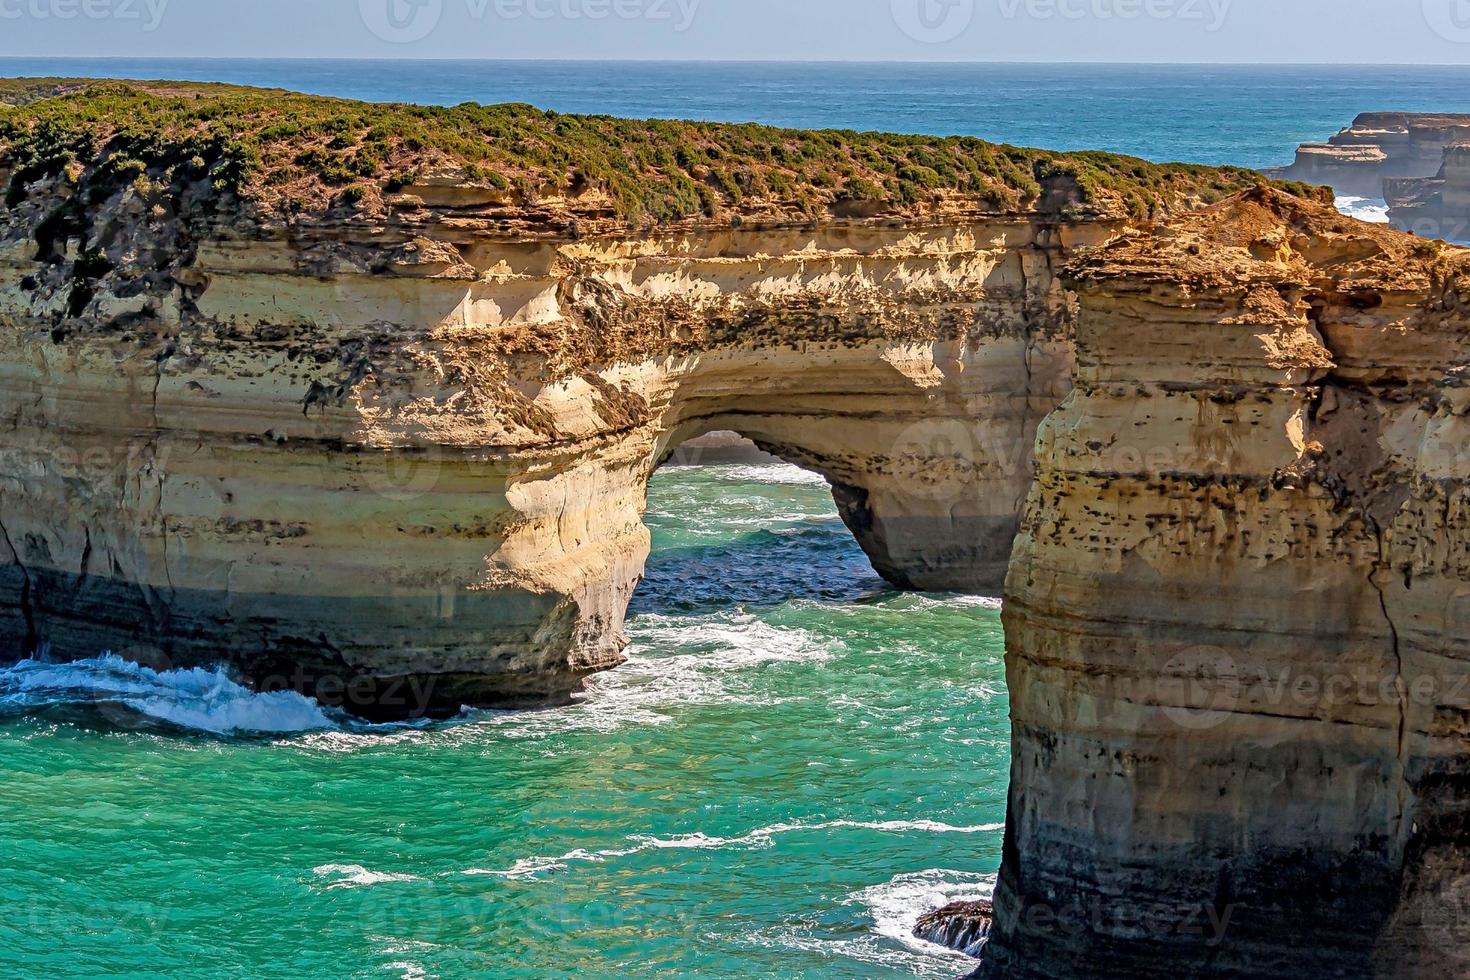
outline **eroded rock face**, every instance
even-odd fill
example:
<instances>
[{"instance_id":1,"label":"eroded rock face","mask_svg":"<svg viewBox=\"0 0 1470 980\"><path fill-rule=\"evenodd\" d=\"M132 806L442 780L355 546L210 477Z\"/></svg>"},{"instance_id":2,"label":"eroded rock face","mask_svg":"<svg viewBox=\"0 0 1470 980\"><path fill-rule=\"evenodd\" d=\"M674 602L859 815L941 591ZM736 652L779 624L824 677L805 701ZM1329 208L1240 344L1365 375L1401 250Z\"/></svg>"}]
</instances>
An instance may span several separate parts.
<instances>
[{"instance_id":1,"label":"eroded rock face","mask_svg":"<svg viewBox=\"0 0 1470 980\"><path fill-rule=\"evenodd\" d=\"M0 417L0 608L12 658L43 650L63 659L115 651L154 663L189 665L230 660L261 687L289 686L372 715L454 712L462 706L564 703L586 677L622 661L622 619L650 546L641 518L652 470L688 437L730 429L831 479L844 515L880 571L905 587L999 592L1028 486L1035 429L1071 388L1071 305L1054 272L1077 245L1106 239L1118 225L957 213L914 225L839 220L805 229L697 229L575 238L547 231L538 216L501 201L462 200L445 187L407 188L409 203L390 222L230 228L185 218L189 206L131 186L83 209L63 180L30 188L0 229Z\"/></svg>"},{"instance_id":2,"label":"eroded rock face","mask_svg":"<svg viewBox=\"0 0 1470 980\"><path fill-rule=\"evenodd\" d=\"M690 437L728 430L829 477L843 515L882 573L902 587L1005 591L1015 764L1005 859L983 971L1001 977L1458 976L1469 970L1457 932L1469 880L1466 669L1470 543L1464 450L1470 294L1465 253L1350 221L1326 207L1264 189L1149 229L1052 210L1008 215L935 205L904 218L637 229L441 178L404 186L390 213L272 224L209 220L199 202L144 181L87 189L85 169L27 180L0 216L0 629L15 656L91 657L108 648L158 666L231 662L261 687L289 686L379 717L566 701L586 676L620 662L622 618L649 549L642 516L650 473Z\"/></svg>"},{"instance_id":3,"label":"eroded rock face","mask_svg":"<svg viewBox=\"0 0 1470 980\"><path fill-rule=\"evenodd\" d=\"M1443 164L1434 177L1385 180L1385 197L1390 207L1389 216L1394 225L1422 237L1437 238L1458 242L1470 242L1470 140L1446 147Z\"/></svg>"},{"instance_id":4,"label":"eroded rock face","mask_svg":"<svg viewBox=\"0 0 1470 980\"><path fill-rule=\"evenodd\" d=\"M1470 531L1466 364L1470 349L1470 254L1338 217L1266 192L1202 213L1158 236L1129 236L1076 264L1068 280L1080 297L1077 388L1039 434L1038 469L1007 588L1008 667L1014 726L1014 764L1008 836L985 977L1465 976L1470 967L1461 930L1470 887L1470 756Z\"/></svg>"},{"instance_id":5,"label":"eroded rock face","mask_svg":"<svg viewBox=\"0 0 1470 980\"><path fill-rule=\"evenodd\" d=\"M1339 194L1375 198L1383 197L1386 178L1424 178L1439 172L1447 146L1470 139L1470 115L1370 112L1359 115L1352 126L1331 137L1328 142L1302 145L1293 165L1280 173L1282 177L1333 187Z\"/></svg>"},{"instance_id":6,"label":"eroded rock face","mask_svg":"<svg viewBox=\"0 0 1470 980\"><path fill-rule=\"evenodd\" d=\"M982 955L993 924L993 904L987 900L968 902L956 902L922 916L912 932L916 938L977 958Z\"/></svg>"}]
</instances>

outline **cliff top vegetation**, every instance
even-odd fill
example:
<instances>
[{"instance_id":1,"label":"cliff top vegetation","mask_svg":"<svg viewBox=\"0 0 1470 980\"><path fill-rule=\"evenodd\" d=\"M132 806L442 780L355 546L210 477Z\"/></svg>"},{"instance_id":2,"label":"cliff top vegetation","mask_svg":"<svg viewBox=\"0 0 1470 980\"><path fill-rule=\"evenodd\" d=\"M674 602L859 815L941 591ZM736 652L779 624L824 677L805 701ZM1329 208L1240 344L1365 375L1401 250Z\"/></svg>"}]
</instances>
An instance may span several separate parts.
<instances>
[{"instance_id":1,"label":"cliff top vegetation","mask_svg":"<svg viewBox=\"0 0 1470 980\"><path fill-rule=\"evenodd\" d=\"M213 196L247 205L264 218L340 211L378 213L399 193L431 175L446 175L519 207L540 207L556 201L566 210L596 212L637 225L727 218L758 213L813 219L831 216L921 213L926 209L961 207L999 212L1056 211L1075 216L1154 217L1183 203L1209 203L1262 182L1260 174L1240 168L1155 163L1106 152L1063 153L995 144L972 138L783 129L761 126L561 114L522 104L438 106L372 103L218 84L57 79L0 79L0 176L12 207L38 181L60 178L98 194L141 179L156 189L205 186ZM1287 184L1291 192L1316 198L1319 190Z\"/></svg>"}]
</instances>

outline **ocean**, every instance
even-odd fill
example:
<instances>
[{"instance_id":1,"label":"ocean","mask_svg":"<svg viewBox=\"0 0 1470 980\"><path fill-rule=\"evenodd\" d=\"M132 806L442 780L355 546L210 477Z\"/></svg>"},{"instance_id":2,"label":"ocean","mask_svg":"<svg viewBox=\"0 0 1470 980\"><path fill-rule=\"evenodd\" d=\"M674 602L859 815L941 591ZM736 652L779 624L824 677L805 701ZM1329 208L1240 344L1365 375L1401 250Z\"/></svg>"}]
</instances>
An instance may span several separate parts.
<instances>
[{"instance_id":1,"label":"ocean","mask_svg":"<svg viewBox=\"0 0 1470 980\"><path fill-rule=\"evenodd\" d=\"M596 680L584 705L536 713L471 713L446 724L369 727L292 695L253 695L216 670L158 674L105 656L67 667L31 663L0 670L0 853L0 961L13 976L334 977L955 977L968 961L907 935L919 913L950 900L989 895L1000 862L1009 764L1003 638L996 599L894 594L875 575L837 517L824 481L791 466L755 464L665 468L653 482L648 519L656 548L631 616L632 662ZM1470 110L1470 68L1221 68L1002 66L93 61L0 60L0 74L77 74L226 80L362 98L424 102L526 101L561 110L967 134L1029 145L1108 148L1148 157L1261 166L1288 163L1298 142L1325 137L1364 109Z\"/></svg>"}]
</instances>

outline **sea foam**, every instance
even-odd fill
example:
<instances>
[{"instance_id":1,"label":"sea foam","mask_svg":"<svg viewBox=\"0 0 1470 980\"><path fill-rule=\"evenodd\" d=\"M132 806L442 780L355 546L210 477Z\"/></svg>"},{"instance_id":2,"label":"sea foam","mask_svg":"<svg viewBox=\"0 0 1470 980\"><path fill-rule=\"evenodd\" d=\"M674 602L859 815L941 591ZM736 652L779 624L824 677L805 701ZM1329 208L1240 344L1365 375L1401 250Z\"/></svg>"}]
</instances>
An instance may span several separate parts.
<instances>
[{"instance_id":1,"label":"sea foam","mask_svg":"<svg viewBox=\"0 0 1470 980\"><path fill-rule=\"evenodd\" d=\"M1348 196L1337 197L1335 202L1338 210L1344 214L1369 223L1382 224L1390 224L1388 203L1383 199Z\"/></svg>"},{"instance_id":2,"label":"sea foam","mask_svg":"<svg viewBox=\"0 0 1470 980\"><path fill-rule=\"evenodd\" d=\"M342 721L329 716L316 702L293 692L259 693L249 690L221 669L154 670L109 653L97 658L61 664L31 659L0 670L0 714L31 714L57 709L87 713L106 723L131 727L151 723L172 728L218 735L282 735L338 728Z\"/></svg>"},{"instance_id":3,"label":"sea foam","mask_svg":"<svg viewBox=\"0 0 1470 980\"><path fill-rule=\"evenodd\" d=\"M631 846L593 851L577 849L558 856L535 856L521 859L508 868L499 870L469 869L462 873L468 876L490 876L523 881L534 880L547 873L565 871L577 864L600 864L654 850L761 850L774 846L776 838L788 834L822 832L837 830L865 830L896 834L926 833L935 834L993 834L1004 830L1004 824L954 825L932 820L892 820L880 821L833 820L813 823L775 823L735 837L712 836L701 832L666 837L635 835L626 838ZM914 914L914 924L922 913L932 909L924 908ZM948 903L942 901L936 908Z\"/></svg>"},{"instance_id":4,"label":"sea foam","mask_svg":"<svg viewBox=\"0 0 1470 980\"><path fill-rule=\"evenodd\" d=\"M989 899L994 895L995 876L940 869L932 870L898 875L889 881L860 891L848 897L847 904L864 906L873 921L873 930L886 938L895 940L916 951L935 952L943 948L914 937L913 930L924 914L955 902Z\"/></svg>"}]
</instances>

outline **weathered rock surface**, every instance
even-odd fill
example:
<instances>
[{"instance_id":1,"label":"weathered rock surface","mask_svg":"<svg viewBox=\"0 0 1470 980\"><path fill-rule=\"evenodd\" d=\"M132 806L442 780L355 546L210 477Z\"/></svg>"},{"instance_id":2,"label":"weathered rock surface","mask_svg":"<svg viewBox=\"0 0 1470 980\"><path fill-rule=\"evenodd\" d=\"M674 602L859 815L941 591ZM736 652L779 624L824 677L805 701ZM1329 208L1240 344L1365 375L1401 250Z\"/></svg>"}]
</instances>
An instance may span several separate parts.
<instances>
[{"instance_id":1,"label":"weathered rock surface","mask_svg":"<svg viewBox=\"0 0 1470 980\"><path fill-rule=\"evenodd\" d=\"M981 957L993 924L994 910L990 900L969 902L956 902L922 916L913 931L914 937L977 958Z\"/></svg>"},{"instance_id":2,"label":"weathered rock surface","mask_svg":"<svg viewBox=\"0 0 1470 980\"><path fill-rule=\"evenodd\" d=\"M1318 185L1333 187L1339 194L1375 198L1384 197L1384 179L1431 177L1440 171L1446 147L1470 139L1470 114L1428 114L1385 112L1361 113L1350 127L1339 132L1324 143L1306 144L1299 148L1295 164L1274 175Z\"/></svg>"},{"instance_id":3,"label":"weathered rock surface","mask_svg":"<svg viewBox=\"0 0 1470 980\"><path fill-rule=\"evenodd\" d=\"M1454 242L1470 242L1470 141L1450 145L1444 152L1444 163L1435 176L1423 178L1398 178L1385 180L1385 198L1390 207L1389 218L1395 226L1423 237L1438 238Z\"/></svg>"},{"instance_id":4,"label":"weathered rock surface","mask_svg":"<svg viewBox=\"0 0 1470 980\"><path fill-rule=\"evenodd\" d=\"M1467 976L1462 914L1470 897L1470 484L1470 386L1470 252L1418 240L1267 191L1210 209L1154 235L1128 235L1072 266L1067 280L1079 297L1077 389L1041 429L1038 469L1007 588L1008 667L1014 726L1014 770L1005 858L983 977Z\"/></svg>"},{"instance_id":5,"label":"weathered rock surface","mask_svg":"<svg viewBox=\"0 0 1470 980\"><path fill-rule=\"evenodd\" d=\"M1259 182L1241 169L1161 165L1102 153L1078 157L963 140L566 116L525 106L389 107L217 85L0 80L0 93L20 108L0 109L0 419L0 631L14 656L88 657L109 649L158 665L230 662L259 687L291 687L374 716L453 712L462 706L565 703L587 677L622 661L622 620L649 548L642 516L650 473L689 439L727 429L829 478L842 514L880 572L901 587L998 592L1031 479L1035 430L1071 389L1073 300L1055 278L1066 259L1127 226Z\"/></svg>"},{"instance_id":6,"label":"weathered rock surface","mask_svg":"<svg viewBox=\"0 0 1470 980\"><path fill-rule=\"evenodd\" d=\"M622 618L649 549L642 519L648 476L688 438L728 430L827 476L844 516L880 571L902 587L985 591L1005 583L1015 759L1007 844L982 975L1012 977L1464 976L1470 969L1457 929L1470 885L1470 669L1470 496L1466 492L1470 277L1466 252L1344 219L1327 206L1263 187L1199 212L1151 208L1142 195L1234 186L1238 172L1113 175L1121 211L1081 206L1099 170L971 145L953 160L993 164L1012 210L937 191L900 213L811 181L805 192L832 212L816 218L767 195L743 213L638 224L619 218L585 175L566 176L567 197L508 191L488 176L437 169L320 212L221 211L208 158L151 164L20 125L30 157L0 164L0 344L0 631L15 656L89 657L109 648L156 664L234 663L246 677L382 716L567 700L586 676L620 662ZM710 169L670 155L660 180L623 178L625 189L677 188ZM833 148L762 133L772 160ZM328 117L321 153L355 124ZM322 190L287 167L280 180ZM561 124L536 113L538 138ZM514 111L478 122L520 125ZM930 148L900 148L948 167Z\"/></svg>"},{"instance_id":7,"label":"weathered rock surface","mask_svg":"<svg viewBox=\"0 0 1470 980\"><path fill-rule=\"evenodd\" d=\"M622 618L650 546L641 517L651 471L687 438L733 429L832 480L843 514L881 572L903 587L1000 591L1030 474L1035 429L1071 388L1070 304L1054 272L1075 245L1106 239L1116 224L958 213L913 226L851 219L811 228L682 229L581 239L498 229L516 209L484 204L418 205L390 222L268 229L189 228L161 198L133 186L84 211L63 207L70 193L60 180L31 186L0 228L0 414L6 421L0 448L0 583L12 655L92 656L106 649L184 665L230 660L260 686L289 686L378 715L566 701L585 677L622 661Z\"/></svg>"}]
</instances>

